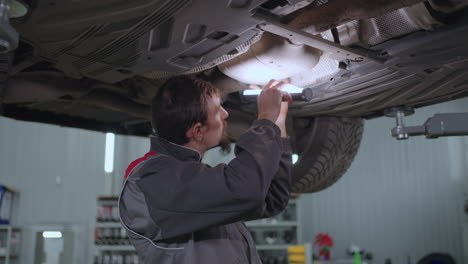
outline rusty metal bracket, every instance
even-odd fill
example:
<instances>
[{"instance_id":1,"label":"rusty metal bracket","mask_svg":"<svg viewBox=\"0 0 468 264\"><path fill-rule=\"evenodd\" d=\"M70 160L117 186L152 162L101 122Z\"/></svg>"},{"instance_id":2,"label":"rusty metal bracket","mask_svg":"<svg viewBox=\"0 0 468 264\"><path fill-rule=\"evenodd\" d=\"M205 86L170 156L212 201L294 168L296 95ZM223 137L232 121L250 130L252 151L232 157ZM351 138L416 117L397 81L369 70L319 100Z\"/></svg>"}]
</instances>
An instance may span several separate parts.
<instances>
[{"instance_id":1,"label":"rusty metal bracket","mask_svg":"<svg viewBox=\"0 0 468 264\"><path fill-rule=\"evenodd\" d=\"M280 22L279 19L274 16L268 14L259 8L253 15L253 17L264 22L257 26L262 30L288 39L294 43L301 43L324 51L325 52L331 53L331 57L340 61L363 63L371 61L379 63L384 63L385 59L372 57L368 54L359 50L343 46L337 43L324 39L319 35L314 35L301 30L295 29Z\"/></svg>"}]
</instances>

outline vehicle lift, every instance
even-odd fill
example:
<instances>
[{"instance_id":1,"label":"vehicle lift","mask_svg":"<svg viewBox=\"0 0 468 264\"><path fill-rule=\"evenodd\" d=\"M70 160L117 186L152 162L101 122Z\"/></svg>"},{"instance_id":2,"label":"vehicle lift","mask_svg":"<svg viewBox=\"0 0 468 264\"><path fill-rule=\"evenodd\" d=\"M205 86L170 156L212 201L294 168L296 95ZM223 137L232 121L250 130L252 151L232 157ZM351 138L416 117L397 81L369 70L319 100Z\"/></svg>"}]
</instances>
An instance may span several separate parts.
<instances>
[{"instance_id":1,"label":"vehicle lift","mask_svg":"<svg viewBox=\"0 0 468 264\"><path fill-rule=\"evenodd\" d=\"M405 117L414 114L414 108L410 106L399 106L386 109L384 112L385 116L396 118L396 126L391 131L392 136L399 140L407 139L411 136L417 136L424 135L428 138L435 138L449 136L463 136L468 135L468 112L456 113L446 113L436 114L427 120L423 125L417 126L405 126Z\"/></svg>"},{"instance_id":2,"label":"vehicle lift","mask_svg":"<svg viewBox=\"0 0 468 264\"><path fill-rule=\"evenodd\" d=\"M436 114L427 120L423 125L417 126L405 126L405 117L414 114L414 108L409 106L399 106L386 109L384 112L385 116L390 117L394 117L396 120L396 126L391 131L392 136L399 140L407 139L411 136L415 136L424 135L430 139L447 136L464 136L468 135L468 112L454 113L446 113ZM465 196L464 212L468 215L468 197Z\"/></svg>"}]
</instances>

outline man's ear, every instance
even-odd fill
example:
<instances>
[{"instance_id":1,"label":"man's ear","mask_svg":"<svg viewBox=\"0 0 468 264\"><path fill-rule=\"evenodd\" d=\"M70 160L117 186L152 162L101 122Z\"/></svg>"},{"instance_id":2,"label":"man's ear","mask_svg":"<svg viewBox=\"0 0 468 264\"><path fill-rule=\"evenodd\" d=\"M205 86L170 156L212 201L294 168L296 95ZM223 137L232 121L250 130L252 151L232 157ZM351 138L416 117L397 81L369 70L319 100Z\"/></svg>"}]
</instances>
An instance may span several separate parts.
<instances>
[{"instance_id":1,"label":"man's ear","mask_svg":"<svg viewBox=\"0 0 468 264\"><path fill-rule=\"evenodd\" d=\"M199 122L197 123L196 123L189 128L186 133L186 137L190 140L189 141L193 140L197 141L201 141L203 137L203 130L202 132L203 125Z\"/></svg>"}]
</instances>

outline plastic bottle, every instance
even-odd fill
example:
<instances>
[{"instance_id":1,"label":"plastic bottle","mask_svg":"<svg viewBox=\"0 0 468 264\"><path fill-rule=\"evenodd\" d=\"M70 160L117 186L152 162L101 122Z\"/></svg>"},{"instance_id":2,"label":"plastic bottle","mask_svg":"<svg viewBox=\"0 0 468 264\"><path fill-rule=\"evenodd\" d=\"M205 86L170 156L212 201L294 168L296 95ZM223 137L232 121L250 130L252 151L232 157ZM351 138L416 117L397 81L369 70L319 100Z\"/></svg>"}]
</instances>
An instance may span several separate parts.
<instances>
[{"instance_id":1,"label":"plastic bottle","mask_svg":"<svg viewBox=\"0 0 468 264\"><path fill-rule=\"evenodd\" d=\"M360 253L357 251L355 252L354 253L353 264L362 264L362 261Z\"/></svg>"}]
</instances>

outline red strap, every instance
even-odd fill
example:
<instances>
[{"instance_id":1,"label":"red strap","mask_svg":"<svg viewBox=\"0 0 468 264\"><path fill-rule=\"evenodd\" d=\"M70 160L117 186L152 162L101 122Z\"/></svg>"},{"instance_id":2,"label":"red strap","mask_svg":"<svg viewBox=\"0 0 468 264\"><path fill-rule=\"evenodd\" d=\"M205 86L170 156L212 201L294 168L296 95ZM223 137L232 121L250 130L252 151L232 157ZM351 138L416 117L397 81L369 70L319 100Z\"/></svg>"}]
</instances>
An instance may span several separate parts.
<instances>
[{"instance_id":1,"label":"red strap","mask_svg":"<svg viewBox=\"0 0 468 264\"><path fill-rule=\"evenodd\" d=\"M127 168L125 172L125 174L124 178L126 179L134 168L140 163L144 161L150 156L156 155L158 153L152 151L147 153L142 157L137 159L130 163L130 164Z\"/></svg>"}]
</instances>

